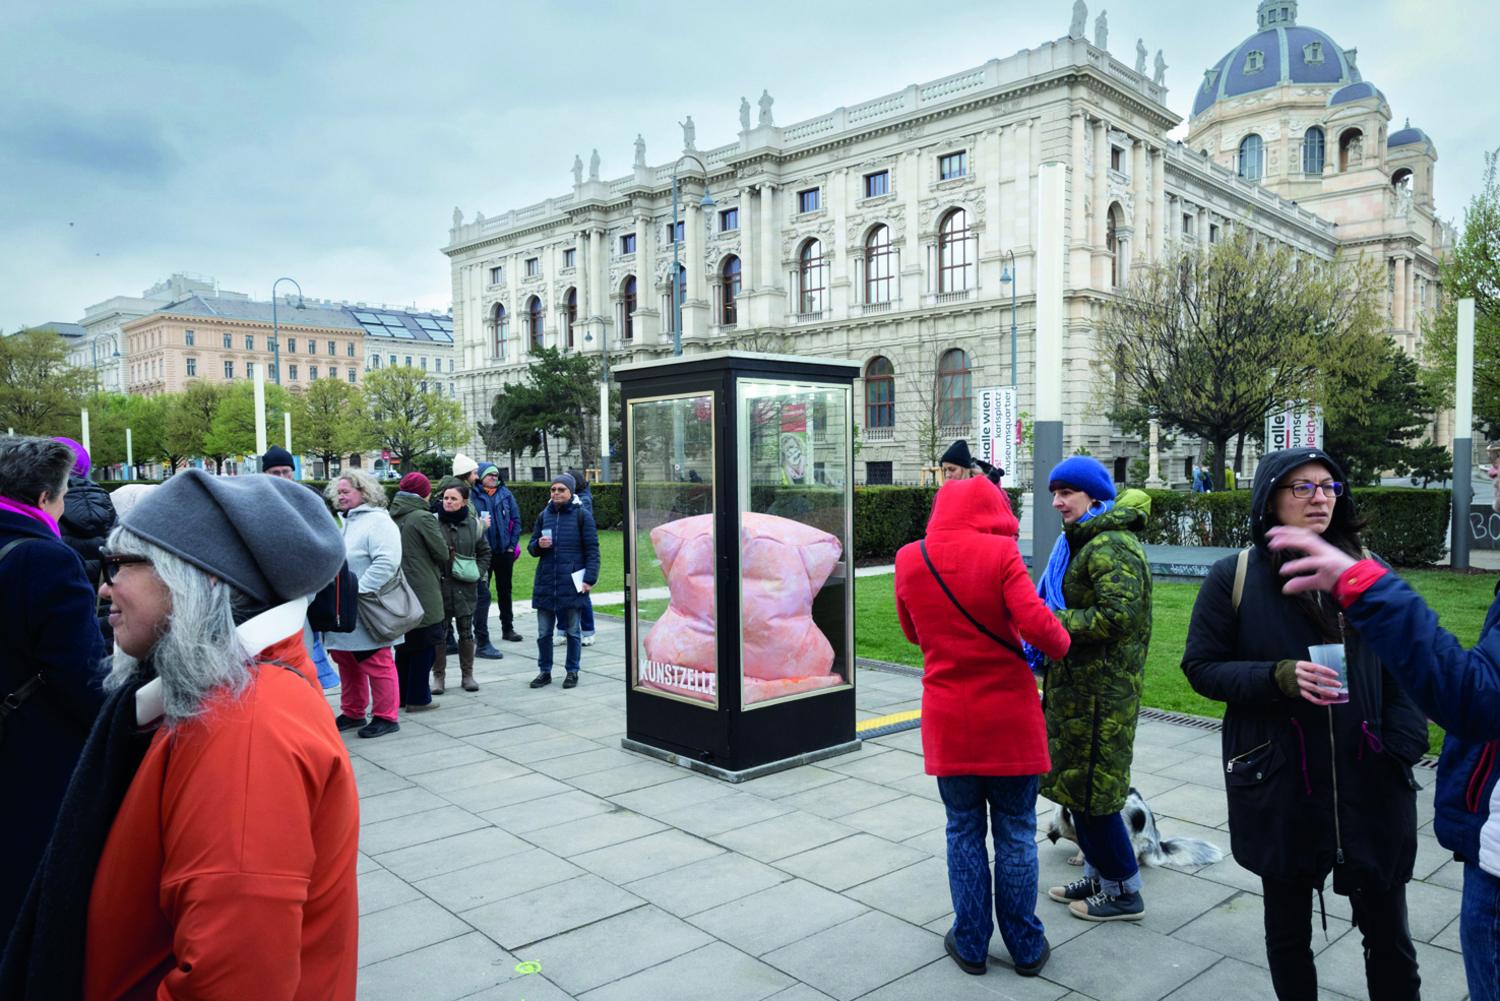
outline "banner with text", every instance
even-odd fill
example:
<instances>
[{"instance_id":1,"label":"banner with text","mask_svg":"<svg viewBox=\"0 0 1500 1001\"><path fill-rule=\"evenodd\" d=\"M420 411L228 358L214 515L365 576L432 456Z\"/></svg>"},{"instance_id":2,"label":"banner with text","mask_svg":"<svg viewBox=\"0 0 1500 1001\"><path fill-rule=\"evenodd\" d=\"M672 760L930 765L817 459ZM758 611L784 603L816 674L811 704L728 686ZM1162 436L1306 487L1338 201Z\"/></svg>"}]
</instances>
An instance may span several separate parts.
<instances>
[{"instance_id":1,"label":"banner with text","mask_svg":"<svg viewBox=\"0 0 1500 1001\"><path fill-rule=\"evenodd\" d=\"M1265 438L1267 452L1291 448L1323 448L1324 422L1320 408L1295 403L1273 413L1267 418Z\"/></svg>"},{"instance_id":2,"label":"banner with text","mask_svg":"<svg viewBox=\"0 0 1500 1001\"><path fill-rule=\"evenodd\" d=\"M1019 438L1020 428L1015 389L1011 387L980 388L978 395L979 424L975 453L977 457L1006 471L1001 484L1008 487L1016 486L1019 461Z\"/></svg>"}]
</instances>

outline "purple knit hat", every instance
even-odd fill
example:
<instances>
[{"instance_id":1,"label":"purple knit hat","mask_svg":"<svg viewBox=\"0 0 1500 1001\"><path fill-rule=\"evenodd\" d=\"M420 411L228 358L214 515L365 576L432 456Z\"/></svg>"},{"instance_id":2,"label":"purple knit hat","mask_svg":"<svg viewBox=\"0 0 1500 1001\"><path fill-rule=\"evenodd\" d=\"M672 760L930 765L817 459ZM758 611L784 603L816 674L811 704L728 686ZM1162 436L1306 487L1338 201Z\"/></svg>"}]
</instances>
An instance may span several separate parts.
<instances>
[{"instance_id":1,"label":"purple knit hat","mask_svg":"<svg viewBox=\"0 0 1500 1001\"><path fill-rule=\"evenodd\" d=\"M77 457L73 470L73 475L82 478L86 478L92 465L88 451L80 443L65 437L53 437L52 440L68 445L74 452Z\"/></svg>"}]
</instances>

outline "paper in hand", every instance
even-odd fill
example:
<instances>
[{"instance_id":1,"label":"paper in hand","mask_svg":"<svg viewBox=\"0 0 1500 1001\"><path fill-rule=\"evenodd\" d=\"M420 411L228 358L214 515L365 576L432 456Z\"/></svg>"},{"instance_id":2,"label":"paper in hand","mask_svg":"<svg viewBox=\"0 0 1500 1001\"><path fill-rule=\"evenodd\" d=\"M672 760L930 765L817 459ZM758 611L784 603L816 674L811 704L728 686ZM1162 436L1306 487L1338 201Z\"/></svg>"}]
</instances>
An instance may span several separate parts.
<instances>
[{"instance_id":1,"label":"paper in hand","mask_svg":"<svg viewBox=\"0 0 1500 1001\"><path fill-rule=\"evenodd\" d=\"M582 593L584 589L584 581L585 569L581 569L571 574L575 587L578 592Z\"/></svg>"}]
</instances>

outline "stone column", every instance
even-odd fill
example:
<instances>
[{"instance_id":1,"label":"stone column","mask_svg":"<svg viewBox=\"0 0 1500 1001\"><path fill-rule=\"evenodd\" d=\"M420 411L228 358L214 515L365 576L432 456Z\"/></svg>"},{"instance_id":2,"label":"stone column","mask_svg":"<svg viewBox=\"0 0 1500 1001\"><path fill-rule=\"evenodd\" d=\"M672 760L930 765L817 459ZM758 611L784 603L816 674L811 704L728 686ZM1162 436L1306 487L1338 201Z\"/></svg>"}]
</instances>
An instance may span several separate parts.
<instances>
[{"instance_id":1,"label":"stone column","mask_svg":"<svg viewBox=\"0 0 1500 1001\"><path fill-rule=\"evenodd\" d=\"M654 238L655 233L653 219L647 214L636 214L634 218L636 234L636 290L637 306L634 324L634 339L640 343L651 343L662 325L654 322L658 307L655 291Z\"/></svg>"},{"instance_id":2,"label":"stone column","mask_svg":"<svg viewBox=\"0 0 1500 1001\"><path fill-rule=\"evenodd\" d=\"M1407 271L1406 306L1406 329L1414 334L1417 329L1417 286L1416 263L1414 259L1408 264Z\"/></svg>"},{"instance_id":3,"label":"stone column","mask_svg":"<svg viewBox=\"0 0 1500 1001\"><path fill-rule=\"evenodd\" d=\"M1071 161L1069 173L1070 225L1068 283L1069 287L1078 288L1087 287L1091 282L1091 253L1089 249L1091 238L1088 213L1089 189L1087 174L1086 116L1081 109L1071 115L1070 157Z\"/></svg>"},{"instance_id":4,"label":"stone column","mask_svg":"<svg viewBox=\"0 0 1500 1001\"><path fill-rule=\"evenodd\" d=\"M1401 330L1409 329L1405 326L1406 303L1406 262L1404 258L1396 257L1394 264L1394 285L1391 315L1391 324L1394 329Z\"/></svg>"},{"instance_id":5,"label":"stone column","mask_svg":"<svg viewBox=\"0 0 1500 1001\"><path fill-rule=\"evenodd\" d=\"M1094 250L1090 285L1096 288L1107 289L1111 287L1110 270L1113 262L1105 256L1107 245L1108 192L1108 175L1110 159L1110 146L1107 123L1101 120L1095 123L1094 171L1092 205L1092 242Z\"/></svg>"},{"instance_id":6,"label":"stone column","mask_svg":"<svg viewBox=\"0 0 1500 1001\"><path fill-rule=\"evenodd\" d=\"M1165 155L1163 149L1156 149L1151 154L1152 188L1151 227L1148 252L1153 261L1161 259L1164 255L1166 199L1165 192Z\"/></svg>"},{"instance_id":7,"label":"stone column","mask_svg":"<svg viewBox=\"0 0 1500 1001\"><path fill-rule=\"evenodd\" d=\"M760 273L760 265L755 256L752 235L753 210L752 187L746 186L739 189L739 200L738 217L740 230L741 294L753 291L756 287L755 279Z\"/></svg>"},{"instance_id":8,"label":"stone column","mask_svg":"<svg viewBox=\"0 0 1500 1001\"><path fill-rule=\"evenodd\" d=\"M1149 204L1149 159L1144 139L1137 139L1131 151L1132 167L1132 186L1134 209L1134 217L1131 222L1134 237L1122 276L1128 276L1130 267L1141 257L1149 258L1151 250L1150 231L1151 210Z\"/></svg>"},{"instance_id":9,"label":"stone column","mask_svg":"<svg viewBox=\"0 0 1500 1001\"><path fill-rule=\"evenodd\" d=\"M761 252L761 264L759 274L759 288L774 289L778 284L780 239L774 209L776 184L763 183L759 185L761 214L758 234Z\"/></svg>"},{"instance_id":10,"label":"stone column","mask_svg":"<svg viewBox=\"0 0 1500 1001\"><path fill-rule=\"evenodd\" d=\"M683 310L683 335L705 335L708 329L709 310L705 295L704 252L704 232L702 212L700 205L701 194L694 192L686 197L684 255L683 264L686 269L686 286Z\"/></svg>"},{"instance_id":11,"label":"stone column","mask_svg":"<svg viewBox=\"0 0 1500 1001\"><path fill-rule=\"evenodd\" d=\"M612 334L614 316L609 279L609 264L611 253L605 229L600 226L591 231L591 240L595 242L594 270L591 276L597 287L596 315L599 319L600 330L595 330L596 348L602 350L603 346L607 342L604 338Z\"/></svg>"},{"instance_id":12,"label":"stone column","mask_svg":"<svg viewBox=\"0 0 1500 1001\"><path fill-rule=\"evenodd\" d=\"M1163 489L1166 485L1160 476L1159 467L1159 421L1152 419L1149 425L1149 469L1146 484L1147 489Z\"/></svg>"},{"instance_id":13,"label":"stone column","mask_svg":"<svg viewBox=\"0 0 1500 1001\"><path fill-rule=\"evenodd\" d=\"M1182 206L1180 196L1170 194L1167 198L1166 209L1166 242L1168 247L1175 250L1180 243Z\"/></svg>"}]
</instances>

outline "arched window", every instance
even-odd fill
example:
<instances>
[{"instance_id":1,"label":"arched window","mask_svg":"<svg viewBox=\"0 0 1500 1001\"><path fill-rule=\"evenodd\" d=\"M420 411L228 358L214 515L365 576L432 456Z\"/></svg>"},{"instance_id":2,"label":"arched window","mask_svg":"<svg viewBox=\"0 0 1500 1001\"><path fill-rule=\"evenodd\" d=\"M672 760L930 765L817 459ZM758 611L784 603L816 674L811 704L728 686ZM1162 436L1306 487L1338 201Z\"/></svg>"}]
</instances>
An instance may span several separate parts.
<instances>
[{"instance_id":1,"label":"arched window","mask_svg":"<svg viewBox=\"0 0 1500 1001\"><path fill-rule=\"evenodd\" d=\"M1244 137L1239 145L1238 164L1238 170L1239 176L1253 180L1260 180L1264 175L1264 150L1261 136L1252 133Z\"/></svg>"},{"instance_id":2,"label":"arched window","mask_svg":"<svg viewBox=\"0 0 1500 1001\"><path fill-rule=\"evenodd\" d=\"M803 247L800 254L800 293L799 312L805 314L822 312L825 307L826 277L826 265L823 259L821 241L814 239L808 241Z\"/></svg>"},{"instance_id":3,"label":"arched window","mask_svg":"<svg viewBox=\"0 0 1500 1001\"><path fill-rule=\"evenodd\" d=\"M637 308L637 288L635 276L630 276L625 279L622 287L623 339L629 340L633 338L633 315Z\"/></svg>"},{"instance_id":4,"label":"arched window","mask_svg":"<svg viewBox=\"0 0 1500 1001\"><path fill-rule=\"evenodd\" d=\"M1302 169L1304 174L1322 175L1324 169L1326 150L1326 135L1324 129L1319 126L1312 126L1305 131L1302 153Z\"/></svg>"},{"instance_id":5,"label":"arched window","mask_svg":"<svg viewBox=\"0 0 1500 1001\"><path fill-rule=\"evenodd\" d=\"M492 319L494 331L494 359L501 359L505 357L508 334L508 317L502 304L496 303L493 312Z\"/></svg>"},{"instance_id":6,"label":"arched window","mask_svg":"<svg viewBox=\"0 0 1500 1001\"><path fill-rule=\"evenodd\" d=\"M891 301L894 281L889 227L880 224L872 230L865 242L866 260L865 301L869 303L882 303Z\"/></svg>"},{"instance_id":7,"label":"arched window","mask_svg":"<svg viewBox=\"0 0 1500 1001\"><path fill-rule=\"evenodd\" d=\"M868 364L865 372L866 388L866 428L894 428L894 369L888 358L878 356Z\"/></svg>"},{"instance_id":8,"label":"arched window","mask_svg":"<svg viewBox=\"0 0 1500 1001\"><path fill-rule=\"evenodd\" d=\"M737 303L741 287L741 262L737 256L730 256L725 261L722 270L722 314L721 323L727 326L737 324Z\"/></svg>"},{"instance_id":9,"label":"arched window","mask_svg":"<svg viewBox=\"0 0 1500 1001\"><path fill-rule=\"evenodd\" d=\"M1110 278L1112 287L1118 287L1121 283L1120 278L1122 273L1121 260L1123 256L1120 252L1117 230L1119 222L1120 209L1117 202L1108 209L1106 220L1106 249L1112 255L1110 263L1111 274Z\"/></svg>"},{"instance_id":10,"label":"arched window","mask_svg":"<svg viewBox=\"0 0 1500 1001\"><path fill-rule=\"evenodd\" d=\"M946 427L971 424L972 412L972 374L967 353L959 349L952 349L943 355L939 365L939 425Z\"/></svg>"},{"instance_id":11,"label":"arched window","mask_svg":"<svg viewBox=\"0 0 1500 1001\"><path fill-rule=\"evenodd\" d=\"M939 234L939 292L950 292L968 290L972 284L974 263L971 252L970 232L965 209L955 209L943 218Z\"/></svg>"},{"instance_id":12,"label":"arched window","mask_svg":"<svg viewBox=\"0 0 1500 1001\"><path fill-rule=\"evenodd\" d=\"M1412 187L1414 176L1413 171L1408 168L1403 168L1396 171L1392 177L1392 186L1397 189L1409 191Z\"/></svg>"},{"instance_id":13,"label":"arched window","mask_svg":"<svg viewBox=\"0 0 1500 1001\"><path fill-rule=\"evenodd\" d=\"M544 322L544 312L542 303L539 297L534 296L530 301L528 312L528 321L530 350L535 351L543 348Z\"/></svg>"},{"instance_id":14,"label":"arched window","mask_svg":"<svg viewBox=\"0 0 1500 1001\"><path fill-rule=\"evenodd\" d=\"M566 343L569 348L574 347L574 328L577 318L577 291L575 287L567 292L565 315L566 337Z\"/></svg>"}]
</instances>

